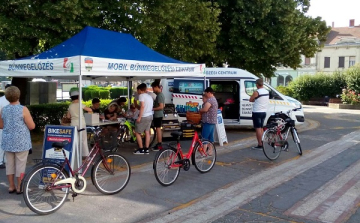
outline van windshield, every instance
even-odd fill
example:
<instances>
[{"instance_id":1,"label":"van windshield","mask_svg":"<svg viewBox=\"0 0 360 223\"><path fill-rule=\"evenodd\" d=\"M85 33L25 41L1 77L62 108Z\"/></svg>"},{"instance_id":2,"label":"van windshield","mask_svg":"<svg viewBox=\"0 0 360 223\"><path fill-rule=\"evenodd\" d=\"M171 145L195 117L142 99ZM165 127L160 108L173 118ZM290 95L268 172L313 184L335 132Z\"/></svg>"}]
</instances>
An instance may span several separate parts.
<instances>
[{"instance_id":1,"label":"van windshield","mask_svg":"<svg viewBox=\"0 0 360 223\"><path fill-rule=\"evenodd\" d=\"M179 79L174 79L174 81L173 92L176 93L191 94L202 95L202 94L204 90L204 80L202 79L197 80L193 79L190 80L190 79L183 80Z\"/></svg>"}]
</instances>

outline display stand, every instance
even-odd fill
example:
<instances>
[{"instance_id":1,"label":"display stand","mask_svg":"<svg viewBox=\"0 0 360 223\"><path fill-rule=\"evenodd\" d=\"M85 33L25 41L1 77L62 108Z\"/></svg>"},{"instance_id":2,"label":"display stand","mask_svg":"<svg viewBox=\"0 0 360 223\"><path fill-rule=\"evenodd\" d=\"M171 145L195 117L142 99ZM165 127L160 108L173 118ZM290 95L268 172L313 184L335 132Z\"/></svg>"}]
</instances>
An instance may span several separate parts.
<instances>
[{"instance_id":1,"label":"display stand","mask_svg":"<svg viewBox=\"0 0 360 223\"><path fill-rule=\"evenodd\" d=\"M69 160L72 169L77 169L81 164L81 152L79 148L77 128L74 126L49 125L46 125L45 128L42 156L42 160L48 160L53 162L62 163L65 159L61 150L53 147L52 144L55 142L61 142L66 141L70 142L64 147L64 149L66 156Z\"/></svg>"},{"instance_id":2,"label":"display stand","mask_svg":"<svg viewBox=\"0 0 360 223\"><path fill-rule=\"evenodd\" d=\"M220 146L223 146L223 143L228 143L228 142L227 138L224 124L222 114L222 112L219 108L217 114L216 132L215 137L218 141Z\"/></svg>"}]
</instances>

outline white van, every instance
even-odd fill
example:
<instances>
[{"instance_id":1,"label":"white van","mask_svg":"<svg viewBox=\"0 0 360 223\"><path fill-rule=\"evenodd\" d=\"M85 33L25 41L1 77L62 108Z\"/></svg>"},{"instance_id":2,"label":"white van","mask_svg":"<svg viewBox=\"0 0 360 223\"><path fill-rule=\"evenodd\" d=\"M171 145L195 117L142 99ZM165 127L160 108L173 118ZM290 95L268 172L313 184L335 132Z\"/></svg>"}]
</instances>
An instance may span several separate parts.
<instances>
[{"instance_id":1,"label":"white van","mask_svg":"<svg viewBox=\"0 0 360 223\"><path fill-rule=\"evenodd\" d=\"M249 102L250 97L257 88L255 83L258 77L245 70L234 68L206 68L205 71L206 78L187 78L161 79L162 91L165 96L165 104L174 104L177 112L180 117L186 117L186 111L196 111L200 109L202 104L202 93L207 86L212 87L215 92L215 96L219 104L219 108L222 107L222 113L225 126L252 126L252 110L253 102ZM301 103L294 99L284 95L265 83L264 86L269 92L270 96L270 102L265 122L266 124L270 117L276 112L282 111L284 113L291 109L300 108L300 109L292 113L292 117L296 122L296 124L302 124L305 119ZM286 113L282 118L286 119Z\"/></svg>"}]
</instances>

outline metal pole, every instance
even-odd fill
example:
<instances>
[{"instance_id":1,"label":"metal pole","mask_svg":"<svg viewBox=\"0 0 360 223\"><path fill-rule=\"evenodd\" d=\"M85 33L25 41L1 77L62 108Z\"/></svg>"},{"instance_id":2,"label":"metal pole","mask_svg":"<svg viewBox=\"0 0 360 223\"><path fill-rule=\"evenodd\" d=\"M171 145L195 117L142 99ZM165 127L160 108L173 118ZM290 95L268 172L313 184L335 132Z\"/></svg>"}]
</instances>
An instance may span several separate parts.
<instances>
[{"instance_id":1,"label":"metal pole","mask_svg":"<svg viewBox=\"0 0 360 223\"><path fill-rule=\"evenodd\" d=\"M81 56L79 56L79 129L77 130L81 129L82 123L82 105L81 107L82 99L82 83L81 66ZM79 151L78 163L79 167L81 165L82 157L82 135L80 132L79 137L79 147L78 145Z\"/></svg>"}]
</instances>

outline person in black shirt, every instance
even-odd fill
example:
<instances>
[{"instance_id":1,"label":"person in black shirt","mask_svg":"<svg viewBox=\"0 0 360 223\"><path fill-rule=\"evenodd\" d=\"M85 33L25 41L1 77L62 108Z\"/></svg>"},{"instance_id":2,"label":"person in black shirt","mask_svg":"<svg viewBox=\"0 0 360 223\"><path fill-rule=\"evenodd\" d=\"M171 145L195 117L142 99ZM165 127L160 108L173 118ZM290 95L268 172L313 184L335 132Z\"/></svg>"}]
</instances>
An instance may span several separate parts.
<instances>
[{"instance_id":1,"label":"person in black shirt","mask_svg":"<svg viewBox=\"0 0 360 223\"><path fill-rule=\"evenodd\" d=\"M100 115L100 108L99 110L100 106L100 100L99 98L95 98L93 99L92 100L92 106L90 108L92 109L93 113L99 113Z\"/></svg>"}]
</instances>

